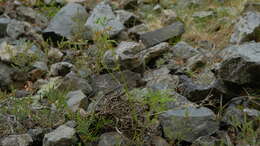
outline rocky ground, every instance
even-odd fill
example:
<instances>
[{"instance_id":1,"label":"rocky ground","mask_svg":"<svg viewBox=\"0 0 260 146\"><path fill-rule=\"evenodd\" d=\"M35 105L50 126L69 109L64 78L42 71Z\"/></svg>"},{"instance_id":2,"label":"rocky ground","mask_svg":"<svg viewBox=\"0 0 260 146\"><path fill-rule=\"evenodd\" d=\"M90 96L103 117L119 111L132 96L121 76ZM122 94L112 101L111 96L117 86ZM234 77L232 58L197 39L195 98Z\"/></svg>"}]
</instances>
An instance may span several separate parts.
<instances>
[{"instance_id":1,"label":"rocky ground","mask_svg":"<svg viewBox=\"0 0 260 146\"><path fill-rule=\"evenodd\" d=\"M260 146L260 10L260 0L112 0L108 1L96 0L0 0L0 132L0 146L119 146L172 146Z\"/></svg>"}]
</instances>

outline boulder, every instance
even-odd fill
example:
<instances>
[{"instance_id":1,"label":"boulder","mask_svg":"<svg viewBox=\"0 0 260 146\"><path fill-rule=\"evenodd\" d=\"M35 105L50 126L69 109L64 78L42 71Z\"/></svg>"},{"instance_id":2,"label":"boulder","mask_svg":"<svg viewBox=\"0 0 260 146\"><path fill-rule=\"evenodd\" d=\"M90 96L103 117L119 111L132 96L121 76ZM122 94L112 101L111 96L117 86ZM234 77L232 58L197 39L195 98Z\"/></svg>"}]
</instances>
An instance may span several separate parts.
<instances>
[{"instance_id":1,"label":"boulder","mask_svg":"<svg viewBox=\"0 0 260 146\"><path fill-rule=\"evenodd\" d=\"M61 40L62 38L69 39L73 39L77 34L75 33L83 33L79 35L83 35L84 32L77 32L78 27L80 27L81 23L84 23L84 20L85 22L88 15L88 14L83 6L79 4L73 3L69 3L66 5L53 17L48 26L43 32L43 37L46 39L52 38L55 42L57 40Z\"/></svg>"},{"instance_id":2,"label":"boulder","mask_svg":"<svg viewBox=\"0 0 260 146\"><path fill-rule=\"evenodd\" d=\"M149 30L148 26L144 24L139 24L141 25L137 25L133 27L128 30L129 37L134 40L139 41L141 35L144 34L149 31Z\"/></svg>"},{"instance_id":3,"label":"boulder","mask_svg":"<svg viewBox=\"0 0 260 146\"><path fill-rule=\"evenodd\" d=\"M10 135L1 139L0 141L0 145L3 146L29 146L31 145L33 141L30 135L28 134L22 134L20 135Z\"/></svg>"},{"instance_id":4,"label":"boulder","mask_svg":"<svg viewBox=\"0 0 260 146\"><path fill-rule=\"evenodd\" d=\"M122 146L126 145L127 142L124 137L120 134L116 132L108 132L110 133L105 133L100 136L100 139L98 143L98 146Z\"/></svg>"},{"instance_id":5,"label":"boulder","mask_svg":"<svg viewBox=\"0 0 260 146\"><path fill-rule=\"evenodd\" d=\"M223 61L220 65L216 70L217 78L222 80L227 83L231 83L241 85L249 85L249 84L253 86L256 85L260 85L260 80L258 76L260 72L260 43L256 43L252 42L251 43L247 43L242 45L234 45L227 48L223 50L219 55L223 57Z\"/></svg>"},{"instance_id":6,"label":"boulder","mask_svg":"<svg viewBox=\"0 0 260 146\"><path fill-rule=\"evenodd\" d=\"M170 39L177 38L181 36L184 32L184 27L183 23L179 22L176 22L172 24L167 26L154 31L143 33L145 34L141 34L140 38L142 42L143 42L146 47L150 47L162 42L167 41Z\"/></svg>"},{"instance_id":7,"label":"boulder","mask_svg":"<svg viewBox=\"0 0 260 146\"><path fill-rule=\"evenodd\" d=\"M124 26L116 17L116 16L112 10L111 6L104 1L104 2L99 3L93 10L85 25L87 29L87 30L91 31L91 34L89 34L88 39L91 39L93 36L95 32L106 32L111 37L113 37L117 35L126 28Z\"/></svg>"},{"instance_id":8,"label":"boulder","mask_svg":"<svg viewBox=\"0 0 260 146\"><path fill-rule=\"evenodd\" d=\"M231 37L230 42L234 44L240 44L244 42L252 41L252 40L256 41L260 41L260 36L259 38L260 30L260 12L256 12L250 11L248 12L247 12L242 16L240 17L238 21L235 25L234 31Z\"/></svg>"},{"instance_id":9,"label":"boulder","mask_svg":"<svg viewBox=\"0 0 260 146\"><path fill-rule=\"evenodd\" d=\"M43 141L43 146L55 146L57 145L62 146L75 145L77 141L76 132L77 131L73 128L63 125L61 125L53 131L49 133L45 134Z\"/></svg>"},{"instance_id":10,"label":"boulder","mask_svg":"<svg viewBox=\"0 0 260 146\"><path fill-rule=\"evenodd\" d=\"M192 142L196 140L198 138L202 136L206 136L210 135L214 133L218 130L218 123L215 119L215 115L210 109L203 107L198 108L191 106L187 106L189 107L169 110L160 115L159 117L163 130L164 134L167 139L172 140L176 139L183 140L188 142Z\"/></svg>"},{"instance_id":11,"label":"boulder","mask_svg":"<svg viewBox=\"0 0 260 146\"><path fill-rule=\"evenodd\" d=\"M76 112L80 107L84 107L87 108L88 104L88 100L86 96L81 90L76 90L78 91L72 91L67 94L67 106L74 112Z\"/></svg>"},{"instance_id":12,"label":"boulder","mask_svg":"<svg viewBox=\"0 0 260 146\"><path fill-rule=\"evenodd\" d=\"M181 59L186 59L186 60L191 57L199 53L198 49L193 47L187 43L183 41L182 41L180 42L179 42L175 45L174 45L172 49L172 54L173 52L174 57Z\"/></svg>"}]
</instances>

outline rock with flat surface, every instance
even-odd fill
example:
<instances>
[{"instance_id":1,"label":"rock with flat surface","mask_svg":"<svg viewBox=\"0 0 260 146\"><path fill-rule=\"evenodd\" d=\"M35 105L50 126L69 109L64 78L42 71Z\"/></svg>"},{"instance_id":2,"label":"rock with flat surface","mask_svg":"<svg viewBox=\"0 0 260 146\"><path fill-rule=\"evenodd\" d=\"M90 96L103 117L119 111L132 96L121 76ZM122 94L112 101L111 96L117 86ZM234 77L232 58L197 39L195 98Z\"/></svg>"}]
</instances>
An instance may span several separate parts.
<instances>
[{"instance_id":1,"label":"rock with flat surface","mask_svg":"<svg viewBox=\"0 0 260 146\"><path fill-rule=\"evenodd\" d=\"M101 135L100 140L98 144L98 146L122 146L126 145L127 142L126 141L123 136L116 132L108 132L110 133L105 133Z\"/></svg>"},{"instance_id":2,"label":"rock with flat surface","mask_svg":"<svg viewBox=\"0 0 260 146\"><path fill-rule=\"evenodd\" d=\"M170 39L180 37L184 32L184 27L183 23L179 22L176 22L172 24L157 30L149 32L142 34L141 34L140 38L143 43L144 43L146 47L150 47L162 42L167 41Z\"/></svg>"},{"instance_id":3,"label":"rock with flat surface","mask_svg":"<svg viewBox=\"0 0 260 146\"><path fill-rule=\"evenodd\" d=\"M179 109L175 109L169 110L160 115L159 117L163 130L165 137L170 140L175 140L173 139L179 138L182 140L189 142L193 142L194 141L198 138L202 136L206 136L210 135L214 133L218 130L218 123L215 119L215 115L210 109L203 107L198 108L190 106L188 107Z\"/></svg>"},{"instance_id":4,"label":"rock with flat surface","mask_svg":"<svg viewBox=\"0 0 260 146\"><path fill-rule=\"evenodd\" d=\"M246 12L244 16L241 16L239 20L235 25L234 31L231 37L230 42L236 44L240 44L244 42L252 41L252 40L256 41L260 41L260 12L256 12L251 11L247 12Z\"/></svg>"},{"instance_id":5,"label":"rock with flat surface","mask_svg":"<svg viewBox=\"0 0 260 146\"><path fill-rule=\"evenodd\" d=\"M107 32L110 37L113 37L117 35L122 31L123 31L125 27L124 26L116 17L116 16L112 10L111 6L106 2L102 2L98 4L93 10L85 25L88 31L91 31L91 33L88 37L88 39L91 39L93 36L95 32Z\"/></svg>"},{"instance_id":6,"label":"rock with flat surface","mask_svg":"<svg viewBox=\"0 0 260 146\"><path fill-rule=\"evenodd\" d=\"M86 95L80 90L76 90L78 91L72 91L67 94L67 99L68 97L67 103L68 107L74 112L76 112L80 107L81 106L87 107L88 105L88 101Z\"/></svg>"},{"instance_id":7,"label":"rock with flat surface","mask_svg":"<svg viewBox=\"0 0 260 146\"><path fill-rule=\"evenodd\" d=\"M30 135L28 134L23 134L19 135L10 135L0 140L0 145L3 146L29 146L31 145L33 141Z\"/></svg>"},{"instance_id":8,"label":"rock with flat surface","mask_svg":"<svg viewBox=\"0 0 260 146\"><path fill-rule=\"evenodd\" d=\"M69 3L66 5L53 17L48 26L43 32L43 37L47 39L50 38L56 40L57 38L61 38L72 39L76 35L78 35L77 29L81 23L84 25L84 20L85 22L88 15L88 14L83 6L79 4L73 3ZM81 32L79 33L83 33L85 32Z\"/></svg>"},{"instance_id":9,"label":"rock with flat surface","mask_svg":"<svg viewBox=\"0 0 260 146\"><path fill-rule=\"evenodd\" d=\"M76 134L75 136L76 132L75 129L64 125L62 125L53 131L49 133L45 134L43 141L43 146L66 146L75 145L77 141Z\"/></svg>"},{"instance_id":10,"label":"rock with flat surface","mask_svg":"<svg viewBox=\"0 0 260 146\"><path fill-rule=\"evenodd\" d=\"M225 82L233 83L235 84L242 85L249 84L253 86L254 85L260 85L260 81L259 77L260 71L260 43L256 43L252 42L253 43L248 43L241 45L234 45L227 48L222 51L220 55L223 57L223 61L217 70L217 77Z\"/></svg>"}]
</instances>

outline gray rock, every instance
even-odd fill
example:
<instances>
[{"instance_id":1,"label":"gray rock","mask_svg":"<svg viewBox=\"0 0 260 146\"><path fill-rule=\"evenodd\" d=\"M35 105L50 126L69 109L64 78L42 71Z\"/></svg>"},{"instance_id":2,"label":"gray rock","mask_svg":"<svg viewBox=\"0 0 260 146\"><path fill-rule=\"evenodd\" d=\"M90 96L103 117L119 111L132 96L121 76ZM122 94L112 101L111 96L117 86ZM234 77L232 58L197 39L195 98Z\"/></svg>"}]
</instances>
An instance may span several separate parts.
<instances>
[{"instance_id":1,"label":"gray rock","mask_svg":"<svg viewBox=\"0 0 260 146\"><path fill-rule=\"evenodd\" d=\"M152 47L146 49L141 52L140 53L141 57L143 61L143 63L147 63L146 64L148 63L155 58L159 57L163 55L163 53L166 53L170 48L170 47L169 43L163 42L161 43L160 43Z\"/></svg>"},{"instance_id":2,"label":"gray rock","mask_svg":"<svg viewBox=\"0 0 260 146\"><path fill-rule=\"evenodd\" d=\"M183 8L196 7L201 6L207 1L205 0L177 0L177 5L179 8Z\"/></svg>"},{"instance_id":3,"label":"gray rock","mask_svg":"<svg viewBox=\"0 0 260 146\"><path fill-rule=\"evenodd\" d=\"M75 73L73 72L71 72L67 74L64 78L62 84L58 87L61 89L79 90L83 90L81 91L86 95L87 95L91 94L93 90L91 86L90 85L88 80L82 78Z\"/></svg>"},{"instance_id":4,"label":"gray rock","mask_svg":"<svg viewBox=\"0 0 260 146\"><path fill-rule=\"evenodd\" d=\"M98 91L103 91L104 93L109 92L118 88L120 88L126 86L130 89L134 87L136 87L140 84L141 80L141 75L137 73L132 72L128 70L124 70L126 71L118 72L114 73L113 76L110 74L99 75L95 77L94 78L94 84L96 87L95 89Z\"/></svg>"},{"instance_id":5,"label":"gray rock","mask_svg":"<svg viewBox=\"0 0 260 146\"><path fill-rule=\"evenodd\" d=\"M161 114L159 118L162 126L165 137L169 139L170 140L178 139L183 140L188 142L192 142L196 140L198 138L202 136L206 136L210 135L214 133L218 130L218 122L214 120L215 116L215 115L211 110L204 107L199 108L195 108L195 107L190 106L185 108L179 109L175 109L169 110L162 114Z\"/></svg>"},{"instance_id":6,"label":"gray rock","mask_svg":"<svg viewBox=\"0 0 260 146\"><path fill-rule=\"evenodd\" d=\"M64 76L70 72L70 71L74 69L74 65L67 62L60 62L58 63L52 64L50 68L50 75L53 76Z\"/></svg>"},{"instance_id":7,"label":"gray rock","mask_svg":"<svg viewBox=\"0 0 260 146\"><path fill-rule=\"evenodd\" d=\"M151 142L152 145L155 146L170 146L169 142L168 144L166 140L161 137L157 136L154 136L150 139L152 139Z\"/></svg>"},{"instance_id":8,"label":"gray rock","mask_svg":"<svg viewBox=\"0 0 260 146\"><path fill-rule=\"evenodd\" d=\"M175 22L176 20L177 22L177 16L176 12L171 9L164 9L166 10L162 10L162 18L163 24L168 25L169 25Z\"/></svg>"},{"instance_id":9,"label":"gray rock","mask_svg":"<svg viewBox=\"0 0 260 146\"><path fill-rule=\"evenodd\" d=\"M144 75L144 80L148 83L145 85L149 88L150 88L158 90L170 90L174 91L178 86L179 80L178 76L174 76L170 74L170 70L169 70L165 67L158 69L151 72L145 72Z\"/></svg>"},{"instance_id":10,"label":"gray rock","mask_svg":"<svg viewBox=\"0 0 260 146\"><path fill-rule=\"evenodd\" d=\"M33 9L29 7L21 6L20 6L16 8L17 14L22 18L23 16L25 20L28 21L29 21L38 25L42 28L46 27L48 24L48 19L44 16Z\"/></svg>"},{"instance_id":11,"label":"gray rock","mask_svg":"<svg viewBox=\"0 0 260 146\"><path fill-rule=\"evenodd\" d=\"M127 142L126 141L123 136L119 134L116 132L108 132L110 133L105 133L101 135L100 140L98 143L98 146L122 146L126 145Z\"/></svg>"},{"instance_id":12,"label":"gray rock","mask_svg":"<svg viewBox=\"0 0 260 146\"><path fill-rule=\"evenodd\" d=\"M131 39L132 38L134 40L138 41L139 40L141 35L144 34L149 31L149 30L148 26L144 24L140 24L140 25L135 26L129 29L128 32L128 33Z\"/></svg>"},{"instance_id":13,"label":"gray rock","mask_svg":"<svg viewBox=\"0 0 260 146\"><path fill-rule=\"evenodd\" d=\"M33 129L30 129L28 132L28 134L32 137L33 141L34 144L38 144L38 145L42 144L42 141L44 137L44 132L45 134L46 130L41 128L37 128Z\"/></svg>"},{"instance_id":14,"label":"gray rock","mask_svg":"<svg viewBox=\"0 0 260 146\"><path fill-rule=\"evenodd\" d=\"M234 45L227 48L223 50L219 55L223 57L223 61L219 67L216 71L217 77L225 82L234 83L234 84L243 85L247 84L254 85L260 85L260 81L258 77L258 76L260 72L260 63L259 65L260 59L259 57L260 53L260 43L256 43L252 42L253 43L248 43L241 45Z\"/></svg>"},{"instance_id":15,"label":"gray rock","mask_svg":"<svg viewBox=\"0 0 260 146\"><path fill-rule=\"evenodd\" d=\"M119 10L115 11L116 16L123 25L124 23L124 26L128 28L141 24L141 21L140 20L134 13L123 10Z\"/></svg>"},{"instance_id":16,"label":"gray rock","mask_svg":"<svg viewBox=\"0 0 260 146\"><path fill-rule=\"evenodd\" d=\"M10 135L0 140L0 145L3 146L27 146L31 145L33 141L30 135L28 134L23 134L19 135Z\"/></svg>"},{"instance_id":17,"label":"gray rock","mask_svg":"<svg viewBox=\"0 0 260 146\"><path fill-rule=\"evenodd\" d=\"M209 18L214 16L214 12L212 11L201 11L193 13L192 17L194 17L196 19L202 19Z\"/></svg>"},{"instance_id":18,"label":"gray rock","mask_svg":"<svg viewBox=\"0 0 260 146\"><path fill-rule=\"evenodd\" d=\"M67 94L67 100L68 98L67 103L68 107L74 112L75 112L81 107L85 107L85 109L86 109L89 103L88 104L88 100L86 96L81 90L76 90L78 91L72 91Z\"/></svg>"},{"instance_id":19,"label":"gray rock","mask_svg":"<svg viewBox=\"0 0 260 146\"><path fill-rule=\"evenodd\" d=\"M187 43L182 41L180 42L179 42L172 48L173 54L175 57L183 59L187 59L199 53L198 49L194 48Z\"/></svg>"},{"instance_id":20,"label":"gray rock","mask_svg":"<svg viewBox=\"0 0 260 146\"><path fill-rule=\"evenodd\" d=\"M87 28L87 29L91 31L91 35L87 37L91 37L89 39L91 38L96 31L106 31L110 37L113 37L117 35L122 31L123 31L125 27L124 26L116 17L112 10L112 9L109 4L106 3L108 2L102 2L98 4L93 10L85 25Z\"/></svg>"},{"instance_id":21,"label":"gray rock","mask_svg":"<svg viewBox=\"0 0 260 146\"><path fill-rule=\"evenodd\" d=\"M13 20L11 20L7 27L6 31L8 36L14 39L18 38L18 37L26 32L26 27L27 27L25 23L21 21Z\"/></svg>"},{"instance_id":22,"label":"gray rock","mask_svg":"<svg viewBox=\"0 0 260 146\"><path fill-rule=\"evenodd\" d=\"M8 18L0 18L0 37L5 37L7 34L7 27L11 20Z\"/></svg>"},{"instance_id":23,"label":"gray rock","mask_svg":"<svg viewBox=\"0 0 260 146\"><path fill-rule=\"evenodd\" d=\"M48 58L55 61L60 61L64 54L58 49L56 48L51 48L48 52Z\"/></svg>"},{"instance_id":24,"label":"gray rock","mask_svg":"<svg viewBox=\"0 0 260 146\"><path fill-rule=\"evenodd\" d=\"M144 46L142 44L134 42L126 42L124 41L120 43L116 49L115 52L110 51L112 50L107 51L104 55L104 62L109 68L114 67L116 67L117 64L124 68L130 68L128 69L134 68L140 66L141 62L141 59L139 55L138 55L144 48Z\"/></svg>"},{"instance_id":25,"label":"gray rock","mask_svg":"<svg viewBox=\"0 0 260 146\"><path fill-rule=\"evenodd\" d=\"M148 33L141 34L140 38L145 45L146 47L150 47L162 42L167 41L170 39L174 38L179 37L184 33L184 27L183 23L179 22L176 22L172 24L157 30L150 32L146 32Z\"/></svg>"},{"instance_id":26,"label":"gray rock","mask_svg":"<svg viewBox=\"0 0 260 146\"><path fill-rule=\"evenodd\" d=\"M0 62L0 89L5 89L9 88L12 82L12 78L11 78L13 71L10 67Z\"/></svg>"},{"instance_id":27,"label":"gray rock","mask_svg":"<svg viewBox=\"0 0 260 146\"><path fill-rule=\"evenodd\" d=\"M25 90L17 90L15 93L15 97L18 98L22 98L27 96L30 95L30 92Z\"/></svg>"},{"instance_id":28,"label":"gray rock","mask_svg":"<svg viewBox=\"0 0 260 146\"><path fill-rule=\"evenodd\" d=\"M45 134L43 141L43 146L58 146L56 145L62 146L75 145L77 141L76 134L75 136L76 132L75 129L64 125L62 125L53 131L49 133Z\"/></svg>"},{"instance_id":29,"label":"gray rock","mask_svg":"<svg viewBox=\"0 0 260 146\"><path fill-rule=\"evenodd\" d=\"M78 34L75 33L83 33L81 35L86 32L77 32L77 27L81 27L78 25L83 25L84 21L86 21L88 14L83 6L79 4L73 3L69 3L66 5L53 17L48 26L43 32L43 36L46 38L58 39L56 38L59 37L60 37L68 39L72 39L76 36L75 35L80 35Z\"/></svg>"},{"instance_id":30,"label":"gray rock","mask_svg":"<svg viewBox=\"0 0 260 146\"><path fill-rule=\"evenodd\" d=\"M241 17L237 23L238 24L235 24L234 32L231 37L230 42L236 44L240 44L244 42L255 40L255 41L259 41L260 39L259 35L260 31L260 12L246 12L244 16Z\"/></svg>"}]
</instances>

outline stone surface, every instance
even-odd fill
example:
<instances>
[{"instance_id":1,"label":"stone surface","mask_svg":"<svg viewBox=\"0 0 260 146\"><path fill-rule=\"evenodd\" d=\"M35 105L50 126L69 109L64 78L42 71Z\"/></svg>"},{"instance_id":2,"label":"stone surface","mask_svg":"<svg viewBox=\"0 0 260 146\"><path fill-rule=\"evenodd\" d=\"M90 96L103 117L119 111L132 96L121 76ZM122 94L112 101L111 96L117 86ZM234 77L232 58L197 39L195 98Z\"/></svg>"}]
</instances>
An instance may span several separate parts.
<instances>
[{"instance_id":1,"label":"stone surface","mask_svg":"<svg viewBox=\"0 0 260 146\"><path fill-rule=\"evenodd\" d=\"M58 87L61 89L79 90L83 90L81 91L86 95L88 95L92 93L93 89L90 85L88 80L82 78L74 72L72 72L68 73L63 79L63 81L62 84Z\"/></svg>"},{"instance_id":2,"label":"stone surface","mask_svg":"<svg viewBox=\"0 0 260 146\"><path fill-rule=\"evenodd\" d=\"M116 11L115 12L116 16L122 24L124 24L125 27L130 28L137 25L141 24L141 21L140 20L134 13L123 10L118 10Z\"/></svg>"},{"instance_id":3,"label":"stone surface","mask_svg":"<svg viewBox=\"0 0 260 146\"><path fill-rule=\"evenodd\" d=\"M77 139L75 135L76 133L75 129L64 125L61 125L53 131L49 133L45 134L43 141L43 146L58 146L56 145L62 146L75 145L77 141Z\"/></svg>"},{"instance_id":4,"label":"stone surface","mask_svg":"<svg viewBox=\"0 0 260 146\"><path fill-rule=\"evenodd\" d=\"M214 16L214 12L212 11L198 11L200 12L196 12L191 16L194 17L196 19L202 19L209 18Z\"/></svg>"},{"instance_id":5,"label":"stone surface","mask_svg":"<svg viewBox=\"0 0 260 146\"><path fill-rule=\"evenodd\" d=\"M239 20L235 25L234 31L231 37L230 42L236 44L240 44L244 42L255 40L256 41L260 41L260 36L259 38L260 30L260 12L253 12L249 11L251 12L247 12L242 16L241 16Z\"/></svg>"},{"instance_id":6,"label":"stone surface","mask_svg":"<svg viewBox=\"0 0 260 146\"><path fill-rule=\"evenodd\" d=\"M176 22L172 24L157 30L150 32L146 32L148 33L141 34L140 38L145 45L146 47L150 47L162 42L167 41L170 39L180 37L184 32L184 27L183 23L179 22Z\"/></svg>"},{"instance_id":7,"label":"stone surface","mask_svg":"<svg viewBox=\"0 0 260 146\"><path fill-rule=\"evenodd\" d=\"M95 77L94 76L94 81L95 89L98 91L102 91L105 93L114 90L118 88L122 88L123 86L127 85L127 87L131 89L131 88L136 87L140 84L141 80L141 75L137 73L132 72L128 70L125 71L113 73L115 74L113 76L110 74L99 75Z\"/></svg>"},{"instance_id":8,"label":"stone surface","mask_svg":"<svg viewBox=\"0 0 260 146\"><path fill-rule=\"evenodd\" d=\"M78 91L72 91L67 94L67 100L68 98L67 103L68 107L74 112L75 112L81 107L79 106L83 107L82 106L86 108L88 105L88 99L87 99L85 94L80 90L76 90Z\"/></svg>"},{"instance_id":9,"label":"stone surface","mask_svg":"<svg viewBox=\"0 0 260 146\"><path fill-rule=\"evenodd\" d=\"M74 65L70 63L66 62L58 62L60 63L56 63L52 65L51 64L50 71L50 75L53 76L64 76L70 72L70 71L74 69Z\"/></svg>"},{"instance_id":10,"label":"stone surface","mask_svg":"<svg viewBox=\"0 0 260 146\"><path fill-rule=\"evenodd\" d=\"M225 82L236 83L234 84L243 85L247 84L256 85L260 85L260 81L258 77L258 76L260 72L260 63L259 65L260 59L259 57L260 53L260 43L245 43L247 44L239 45L234 45L229 47L225 49L221 52L221 56L223 57L223 61L220 66L217 70L217 77Z\"/></svg>"},{"instance_id":11,"label":"stone surface","mask_svg":"<svg viewBox=\"0 0 260 146\"><path fill-rule=\"evenodd\" d=\"M196 140L198 138L202 136L206 136L210 135L214 133L218 130L218 122L214 120L215 116L215 115L210 109L203 107L199 108L195 108L195 107L190 106L185 108L179 109L175 109L169 110L164 113L160 115L160 119L165 137L170 140L173 140L177 138L188 142L192 142Z\"/></svg>"},{"instance_id":12,"label":"stone surface","mask_svg":"<svg viewBox=\"0 0 260 146\"><path fill-rule=\"evenodd\" d=\"M188 43L182 41L180 42L179 42L175 45L173 46L172 51L174 56L181 59L187 59L199 53L198 49L195 48L188 44Z\"/></svg>"},{"instance_id":13,"label":"stone surface","mask_svg":"<svg viewBox=\"0 0 260 146\"><path fill-rule=\"evenodd\" d=\"M0 145L3 146L29 146L31 145L33 141L30 135L26 134L22 134L20 135L10 135L1 139L0 141Z\"/></svg>"},{"instance_id":14,"label":"stone surface","mask_svg":"<svg viewBox=\"0 0 260 146\"><path fill-rule=\"evenodd\" d=\"M117 19L109 4L106 3L106 2L102 2L98 4L93 10L85 25L88 30L92 32L91 33L89 37L88 35L89 40L92 37L95 32L100 31L106 31L110 37L113 37L117 35L122 31L125 29L124 25Z\"/></svg>"},{"instance_id":15,"label":"stone surface","mask_svg":"<svg viewBox=\"0 0 260 146\"><path fill-rule=\"evenodd\" d=\"M98 146L122 146L126 145L126 140L124 140L124 137L116 132L108 132L110 133L105 133L101 135L100 140L98 143Z\"/></svg>"},{"instance_id":16,"label":"stone surface","mask_svg":"<svg viewBox=\"0 0 260 146\"><path fill-rule=\"evenodd\" d=\"M43 32L43 37L47 39L50 38L54 40L58 40L62 38L69 39L74 39L72 38L76 35L79 35L75 33L85 33L83 32L77 32L77 29L81 26L79 26L82 22L82 26L84 24L84 20L85 22L88 15L88 14L83 6L79 4L73 3L69 3L65 6L53 17L48 26Z\"/></svg>"}]
</instances>

